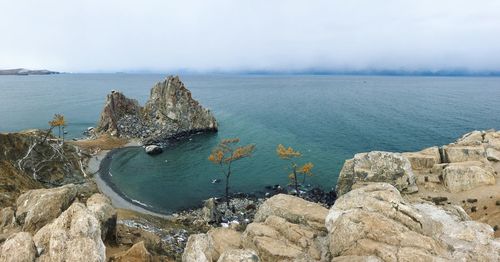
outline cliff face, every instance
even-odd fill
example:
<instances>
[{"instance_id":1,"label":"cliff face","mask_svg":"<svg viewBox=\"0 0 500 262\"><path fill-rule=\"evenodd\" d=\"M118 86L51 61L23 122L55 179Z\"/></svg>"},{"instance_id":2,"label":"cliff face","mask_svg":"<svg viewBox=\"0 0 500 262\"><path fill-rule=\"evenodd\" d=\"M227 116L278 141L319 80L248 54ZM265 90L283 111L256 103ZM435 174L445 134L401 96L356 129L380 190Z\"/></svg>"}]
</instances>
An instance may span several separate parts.
<instances>
[{"instance_id":1,"label":"cliff face","mask_svg":"<svg viewBox=\"0 0 500 262\"><path fill-rule=\"evenodd\" d=\"M4 206L12 204L20 193L26 190L43 187L50 187L70 183L80 183L84 181L84 175L81 170L80 165L82 157L76 147L66 143L62 145L51 136L49 136L44 143L45 133L39 130L30 130L18 133L0 133L0 203Z\"/></svg>"},{"instance_id":2,"label":"cliff face","mask_svg":"<svg viewBox=\"0 0 500 262\"><path fill-rule=\"evenodd\" d=\"M155 85L151 90L150 97L144 107L139 106L136 100L127 98L122 94L118 92L112 92L108 97L97 127L97 131L101 133L109 133L117 136L131 138L140 138L146 143L164 142L166 140L187 134L202 131L217 131L217 122L212 114L209 110L203 108L197 101L192 98L191 93L177 77L170 76Z\"/></svg>"}]
</instances>

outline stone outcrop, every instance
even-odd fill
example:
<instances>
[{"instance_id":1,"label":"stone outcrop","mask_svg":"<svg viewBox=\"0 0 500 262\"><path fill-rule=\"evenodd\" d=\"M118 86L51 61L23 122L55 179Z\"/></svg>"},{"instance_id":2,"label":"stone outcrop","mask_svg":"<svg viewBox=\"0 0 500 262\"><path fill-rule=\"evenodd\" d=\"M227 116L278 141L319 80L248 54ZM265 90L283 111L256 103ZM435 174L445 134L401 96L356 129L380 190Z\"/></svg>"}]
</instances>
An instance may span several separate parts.
<instances>
[{"instance_id":1,"label":"stone outcrop","mask_svg":"<svg viewBox=\"0 0 500 262\"><path fill-rule=\"evenodd\" d=\"M0 248L0 261L5 262L29 262L34 261L37 254L36 248L34 244L33 239L30 233L25 232L21 232L13 235L6 240Z\"/></svg>"},{"instance_id":2,"label":"stone outcrop","mask_svg":"<svg viewBox=\"0 0 500 262\"><path fill-rule=\"evenodd\" d=\"M252 250L246 249L233 249L226 251L221 255L217 261L218 262L257 262L261 261L256 252Z\"/></svg>"},{"instance_id":3,"label":"stone outcrop","mask_svg":"<svg viewBox=\"0 0 500 262\"><path fill-rule=\"evenodd\" d=\"M89 197L86 205L77 201L77 196L83 196L78 192L80 187L70 184L61 187L46 189L39 189L31 190L23 194L17 199L15 207L7 207L0 210L0 237L3 233L7 238L4 243L0 238L0 261L105 261L106 257L105 248L103 240L107 240L111 236L115 235L116 225L116 210L112 207L109 199L100 194L95 194Z\"/></svg>"},{"instance_id":4,"label":"stone outcrop","mask_svg":"<svg viewBox=\"0 0 500 262\"><path fill-rule=\"evenodd\" d=\"M56 219L52 223L48 224L42 228L35 234L34 239L36 247L42 251L39 261L104 261L106 257L104 244L101 238L101 232L99 220L95 216L92 211L86 208L84 204L75 202Z\"/></svg>"},{"instance_id":5,"label":"stone outcrop","mask_svg":"<svg viewBox=\"0 0 500 262\"><path fill-rule=\"evenodd\" d=\"M116 240L115 231L117 220L117 213L111 202L109 198L101 194L94 194L87 200L86 205L89 210L92 211L100 223L101 233L101 238L108 241L112 242Z\"/></svg>"},{"instance_id":6,"label":"stone outcrop","mask_svg":"<svg viewBox=\"0 0 500 262\"><path fill-rule=\"evenodd\" d=\"M403 156L407 158L410 162L413 170L419 170L432 168L434 165L439 164L441 163L441 159L439 149L436 145L435 147L431 147L418 152L413 152L403 153Z\"/></svg>"},{"instance_id":7,"label":"stone outcrop","mask_svg":"<svg viewBox=\"0 0 500 262\"><path fill-rule=\"evenodd\" d=\"M74 185L70 184L58 188L50 189L43 189L31 190L21 195L17 200L17 205L16 218L19 224L23 225L21 230L33 233L44 226L49 222L56 218L65 210L70 206L76 196L77 191Z\"/></svg>"},{"instance_id":8,"label":"stone outcrop","mask_svg":"<svg viewBox=\"0 0 500 262\"><path fill-rule=\"evenodd\" d=\"M134 99L130 99L121 93L113 90L109 95L108 93L106 100L104 108L100 116L99 123L97 129L98 132L107 132L113 135L120 135L119 130L118 122L123 118L127 116L140 116L142 109L139 105L138 101Z\"/></svg>"},{"instance_id":9,"label":"stone outcrop","mask_svg":"<svg viewBox=\"0 0 500 262\"><path fill-rule=\"evenodd\" d=\"M152 256L146 248L144 242L142 241L135 244L129 249L126 251L111 258L110 261L121 262L149 262L153 261Z\"/></svg>"},{"instance_id":10,"label":"stone outcrop","mask_svg":"<svg viewBox=\"0 0 500 262\"><path fill-rule=\"evenodd\" d=\"M324 222L328 210L320 205L292 196L280 194L273 197L264 202L258 210L253 223L249 224L243 233L239 233L231 229L214 229L205 234L198 234L190 236L187 246L183 255L183 261L240 261L229 259L233 257L247 261L324 261L329 256L325 244L327 240Z\"/></svg>"},{"instance_id":11,"label":"stone outcrop","mask_svg":"<svg viewBox=\"0 0 500 262\"><path fill-rule=\"evenodd\" d=\"M461 207L452 205L442 206L421 199L415 200L408 199L395 187L387 183L370 182L358 184L358 187L342 195L329 210L316 204L288 195L277 195L267 200L259 207L254 222L249 224L242 234L230 229L212 229L206 234L191 235L183 255L183 261L354 261L439 261L500 261L500 240L494 238L492 226L471 220Z\"/></svg>"},{"instance_id":12,"label":"stone outcrop","mask_svg":"<svg viewBox=\"0 0 500 262\"><path fill-rule=\"evenodd\" d=\"M340 173L336 188L337 194L339 196L348 192L358 183L367 182L386 182L392 184L400 191L410 193L418 191L416 184L416 179L413 172L411 163L410 162L405 155L398 153L375 151L367 153L360 153L355 155L353 159L346 160Z\"/></svg>"},{"instance_id":13,"label":"stone outcrop","mask_svg":"<svg viewBox=\"0 0 500 262\"><path fill-rule=\"evenodd\" d=\"M142 139L145 144L163 142L169 139L192 133L204 131L217 131L217 123L214 117L210 111L202 107L197 101L192 98L191 93L180 80L179 77L169 76L168 78L156 84L151 90L150 98L146 103L144 107L139 106L138 102L132 99L126 98L122 93L114 91L108 96L97 127L97 131L101 133L107 133L122 137Z\"/></svg>"},{"instance_id":14,"label":"stone outcrop","mask_svg":"<svg viewBox=\"0 0 500 262\"><path fill-rule=\"evenodd\" d=\"M476 187L486 185L494 185L496 182L493 168L485 163L476 161L467 161L465 162L451 163L445 166L442 171L442 174L444 185L450 192L454 193L462 191L465 191L476 188Z\"/></svg>"},{"instance_id":15,"label":"stone outcrop","mask_svg":"<svg viewBox=\"0 0 500 262\"><path fill-rule=\"evenodd\" d=\"M40 130L28 130L17 133L0 133L0 184L9 186L0 186L0 206L12 206L19 195L28 190L45 187L53 187L71 183L83 183L85 180L80 164L85 158L81 153L78 148L68 143L62 144L51 135L43 142L47 132Z\"/></svg>"},{"instance_id":16,"label":"stone outcrop","mask_svg":"<svg viewBox=\"0 0 500 262\"><path fill-rule=\"evenodd\" d=\"M353 159L346 160L339 176L336 189L339 196L358 186L373 182L385 182L391 184L403 193L417 192L419 186L423 186L430 190L436 191L445 190L452 193L467 191L483 186L496 185L496 172L492 165L500 160L500 132L490 130L488 131L474 131L464 135L454 143L440 147L431 147L418 152L394 153L376 151L365 153L356 154Z\"/></svg>"},{"instance_id":17,"label":"stone outcrop","mask_svg":"<svg viewBox=\"0 0 500 262\"><path fill-rule=\"evenodd\" d=\"M352 190L339 198L331 209L326 220L330 240L329 249L333 257L347 257L354 256L367 258L375 256L382 261L412 261L417 257L424 261L498 261L500 257L500 241L493 239L493 229L488 225L470 220L461 207L455 206L450 206L445 209L426 202L418 203L410 203L403 199L399 191L394 187L385 183L375 183L367 186Z\"/></svg>"}]
</instances>

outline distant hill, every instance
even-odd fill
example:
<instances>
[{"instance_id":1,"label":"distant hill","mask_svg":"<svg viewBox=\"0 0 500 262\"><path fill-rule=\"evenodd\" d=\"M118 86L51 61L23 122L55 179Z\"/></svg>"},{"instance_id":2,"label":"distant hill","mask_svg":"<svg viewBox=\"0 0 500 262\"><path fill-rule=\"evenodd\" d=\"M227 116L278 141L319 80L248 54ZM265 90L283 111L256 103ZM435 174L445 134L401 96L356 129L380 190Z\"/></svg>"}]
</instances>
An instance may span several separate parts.
<instances>
[{"instance_id":1,"label":"distant hill","mask_svg":"<svg viewBox=\"0 0 500 262\"><path fill-rule=\"evenodd\" d=\"M1 70L0 68L0 75L42 75L59 74L59 72L52 71L46 70L30 70L28 69L21 68L17 69L13 69Z\"/></svg>"}]
</instances>

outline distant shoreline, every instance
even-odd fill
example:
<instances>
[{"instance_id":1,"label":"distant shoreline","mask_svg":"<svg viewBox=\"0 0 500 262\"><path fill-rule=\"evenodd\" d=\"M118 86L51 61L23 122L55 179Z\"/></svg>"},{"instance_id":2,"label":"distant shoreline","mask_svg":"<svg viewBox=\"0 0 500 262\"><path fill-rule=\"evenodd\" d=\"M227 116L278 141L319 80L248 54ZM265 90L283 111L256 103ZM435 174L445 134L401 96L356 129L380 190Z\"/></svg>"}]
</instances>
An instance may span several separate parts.
<instances>
[{"instance_id":1,"label":"distant shoreline","mask_svg":"<svg viewBox=\"0 0 500 262\"><path fill-rule=\"evenodd\" d=\"M18 68L16 69L12 69L0 70L0 76L5 75L16 75L20 76L35 75L47 75L60 74L60 72L53 71L47 70L31 70L22 68Z\"/></svg>"}]
</instances>

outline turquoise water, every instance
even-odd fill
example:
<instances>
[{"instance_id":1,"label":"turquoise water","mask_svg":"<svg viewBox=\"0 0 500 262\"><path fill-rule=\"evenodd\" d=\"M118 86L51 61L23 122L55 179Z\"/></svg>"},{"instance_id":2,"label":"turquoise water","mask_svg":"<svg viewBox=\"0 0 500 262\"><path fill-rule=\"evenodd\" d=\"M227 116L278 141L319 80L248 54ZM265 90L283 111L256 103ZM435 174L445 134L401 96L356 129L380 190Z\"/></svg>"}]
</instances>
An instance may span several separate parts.
<instances>
[{"instance_id":1,"label":"turquoise water","mask_svg":"<svg viewBox=\"0 0 500 262\"><path fill-rule=\"evenodd\" d=\"M253 157L236 163L232 180L232 191L250 192L263 189L265 185L287 184L286 163L276 157L275 148L280 143L296 148L303 153L303 161L313 161L315 176L306 181L329 189L334 187L343 161L358 152L374 150L410 151L451 142L464 133L474 129L500 128L500 78L444 77L323 76L188 76L180 76L201 104L212 109L221 126L217 134L199 135L180 143L157 156L146 155L141 148L130 148L116 153L111 164L111 182L130 198L149 206L166 212L199 205L203 199L223 193L223 184L211 184L212 179L221 178L219 170L207 160L210 150L222 138L239 136L243 143L256 143L257 149ZM34 127L45 127L53 113L63 113L68 117L70 137L78 137L87 126L95 126L106 95L111 89L120 90L144 103L153 84L165 76L158 75L102 74L98 75L65 75L20 77L14 76L0 77L0 131L13 131Z\"/></svg>"}]
</instances>

